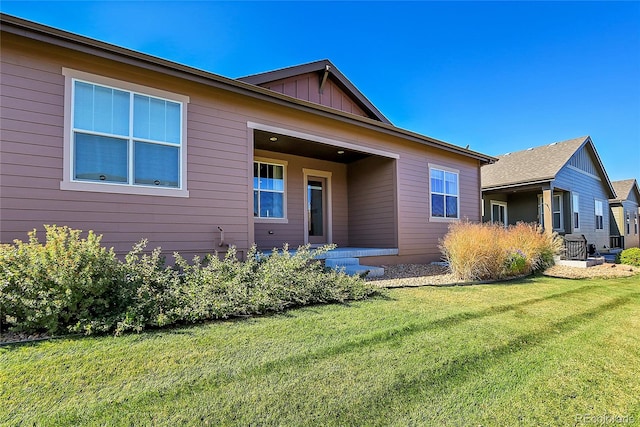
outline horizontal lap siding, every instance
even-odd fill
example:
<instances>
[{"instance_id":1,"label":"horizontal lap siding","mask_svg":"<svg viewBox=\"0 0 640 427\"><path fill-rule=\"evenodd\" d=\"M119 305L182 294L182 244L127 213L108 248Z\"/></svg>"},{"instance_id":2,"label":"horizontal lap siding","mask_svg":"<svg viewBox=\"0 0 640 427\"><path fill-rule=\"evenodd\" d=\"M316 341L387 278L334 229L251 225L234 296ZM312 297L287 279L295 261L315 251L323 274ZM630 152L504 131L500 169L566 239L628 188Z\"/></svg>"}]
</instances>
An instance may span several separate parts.
<instances>
[{"instance_id":1,"label":"horizontal lap siding","mask_svg":"<svg viewBox=\"0 0 640 427\"><path fill-rule=\"evenodd\" d=\"M396 197L395 160L376 157L369 157L349 165L348 172L349 204L349 245L359 247L397 247Z\"/></svg>"},{"instance_id":2,"label":"horizontal lap siding","mask_svg":"<svg viewBox=\"0 0 640 427\"><path fill-rule=\"evenodd\" d=\"M0 240L4 243L16 238L24 240L28 231L34 228L42 230L42 224L66 225L103 234L103 243L125 253L139 239L148 238L150 247L161 246L167 255L178 249L186 255L211 252L216 249L219 238L218 225L224 228L227 242L236 244L243 253L248 246L247 187L248 182L246 120L219 120L220 111L227 110L226 116L234 116L234 106L221 102L193 85L127 67L58 49L16 42L15 37L3 34L2 49L1 110L2 128ZM62 66L191 96L191 101L188 105L187 134L188 169L187 182L190 198L181 198L70 191L59 190L63 172L64 78L61 73Z\"/></svg>"},{"instance_id":3,"label":"horizontal lap siding","mask_svg":"<svg viewBox=\"0 0 640 427\"><path fill-rule=\"evenodd\" d=\"M478 161L432 148L424 147L417 144L411 145L405 143L400 146L398 163L399 189L399 241L400 255L413 261L419 260L423 262L436 261L440 259L441 255L438 245L440 240L448 231L449 222L430 221L429 164L457 170L459 174L459 186L460 218L475 221L480 221L479 165Z\"/></svg>"},{"instance_id":4,"label":"horizontal lap siding","mask_svg":"<svg viewBox=\"0 0 640 427\"><path fill-rule=\"evenodd\" d=\"M588 244L595 244L598 250L602 250L605 245L609 247L610 219L608 201L608 196L605 188L605 184L600 180L593 177L569 168L565 167L558 174L554 182L555 191L561 191L574 192L578 193L580 207L579 211L580 219L580 229L573 232L585 235ZM603 201L603 219L604 225L603 230L595 230L595 199ZM571 201L565 203L563 207L564 212L571 212ZM572 224L565 221L564 227L567 233L572 231Z\"/></svg>"},{"instance_id":5,"label":"horizontal lap siding","mask_svg":"<svg viewBox=\"0 0 640 427\"><path fill-rule=\"evenodd\" d=\"M438 241L446 233L448 224L429 221L428 164L432 163L460 170L460 217L479 221L479 173L477 161L428 146L305 112L239 95L123 64L25 40L17 36L2 34L2 107L13 111L2 112L2 155L0 241L6 242L16 238L25 239L28 230L53 222L104 234L104 242L122 252L143 237L149 238L151 247L161 245L166 252L180 250L187 254L213 251L219 242L218 225L225 230L225 240L245 251L255 239L260 246L270 247L287 241L293 245L303 242L302 168L333 171L333 240L340 245L349 244L350 213L356 215L347 184L347 165L264 152L265 157L288 159L288 224L256 224L251 230L251 167L247 163L254 153L248 139L247 122L251 121L394 153L400 157L396 160L372 158L382 163L385 178L378 183L381 191L369 193L369 202L385 207L373 211L361 202L363 212L384 225L364 235L395 239L401 255L397 260L435 260L439 258ZM63 167L63 111L64 79L61 73L62 66L189 96L187 132L189 198L179 198L59 190ZM307 83L295 83L298 96L306 90L311 101L316 91L311 80ZM331 82L327 83L323 96L337 94ZM339 106L333 97L328 105L345 109L342 99ZM388 164L394 164L395 175L389 175ZM392 197L398 202L393 206Z\"/></svg>"},{"instance_id":6,"label":"horizontal lap siding","mask_svg":"<svg viewBox=\"0 0 640 427\"><path fill-rule=\"evenodd\" d=\"M303 168L331 172L331 181L333 228L333 242L341 246L348 245L348 222L347 213L348 209L346 177L346 166L342 164L273 152L256 150L254 156L287 162L286 190L287 204L287 224L275 223L256 222L254 227L255 231L255 242L260 249L270 249L274 247L282 247L285 242L294 248L304 244L305 231L304 226L304 193Z\"/></svg>"}]
</instances>

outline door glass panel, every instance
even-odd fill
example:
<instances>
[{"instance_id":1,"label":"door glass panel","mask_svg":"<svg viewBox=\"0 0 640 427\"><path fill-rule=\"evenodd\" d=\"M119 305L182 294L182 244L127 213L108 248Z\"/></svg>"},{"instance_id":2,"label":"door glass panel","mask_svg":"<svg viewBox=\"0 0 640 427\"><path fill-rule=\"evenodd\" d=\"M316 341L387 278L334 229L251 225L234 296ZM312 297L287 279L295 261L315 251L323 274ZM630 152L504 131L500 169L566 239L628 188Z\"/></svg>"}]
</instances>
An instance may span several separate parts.
<instances>
[{"instance_id":1,"label":"door glass panel","mask_svg":"<svg viewBox=\"0 0 640 427\"><path fill-rule=\"evenodd\" d=\"M308 207L307 205L308 212L309 236L321 236L324 234L323 225L324 221L323 214L323 181L308 180Z\"/></svg>"}]
</instances>

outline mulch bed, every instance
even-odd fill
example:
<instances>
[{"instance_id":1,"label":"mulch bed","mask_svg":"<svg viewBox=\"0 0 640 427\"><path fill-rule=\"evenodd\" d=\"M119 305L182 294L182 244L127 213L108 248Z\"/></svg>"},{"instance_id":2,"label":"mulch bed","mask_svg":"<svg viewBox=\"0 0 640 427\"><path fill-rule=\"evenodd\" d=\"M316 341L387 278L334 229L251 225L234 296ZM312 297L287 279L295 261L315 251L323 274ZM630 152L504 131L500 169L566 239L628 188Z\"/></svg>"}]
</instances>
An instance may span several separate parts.
<instances>
[{"instance_id":1,"label":"mulch bed","mask_svg":"<svg viewBox=\"0 0 640 427\"><path fill-rule=\"evenodd\" d=\"M385 273L382 277L367 279L381 287L387 288L429 286L449 286L474 284L469 282L460 280L449 271L448 267L428 264L402 264L385 266ZM590 278L608 278L625 277L640 274L640 268L619 264L605 264L597 266L584 268L561 266L554 266L544 271L544 276L573 279ZM489 283L487 282L475 282L479 283Z\"/></svg>"}]
</instances>

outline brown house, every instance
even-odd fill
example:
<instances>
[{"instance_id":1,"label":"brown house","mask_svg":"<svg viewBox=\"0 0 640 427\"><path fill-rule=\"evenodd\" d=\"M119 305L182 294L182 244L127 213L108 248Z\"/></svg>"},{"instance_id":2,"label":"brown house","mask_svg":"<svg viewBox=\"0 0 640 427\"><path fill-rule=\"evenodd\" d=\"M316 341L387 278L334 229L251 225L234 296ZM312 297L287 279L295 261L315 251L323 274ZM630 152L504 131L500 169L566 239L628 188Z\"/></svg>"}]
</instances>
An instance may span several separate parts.
<instances>
[{"instance_id":1,"label":"brown house","mask_svg":"<svg viewBox=\"0 0 640 427\"><path fill-rule=\"evenodd\" d=\"M161 246L165 252L179 251L186 256L224 250L229 243L244 254L254 242L262 249L332 242L342 247L368 248L374 263L425 262L439 259L438 240L446 233L449 222L464 218L480 221L480 166L494 161L492 157L396 127L327 60L235 80L2 14L1 55L1 203L0 240L25 239L27 231L50 223L103 233L103 242L123 254L142 238L148 238L152 247Z\"/></svg>"},{"instance_id":2,"label":"brown house","mask_svg":"<svg viewBox=\"0 0 640 427\"><path fill-rule=\"evenodd\" d=\"M617 197L609 200L609 204L611 213L611 220L610 224L613 247L624 249L634 247L640 247L640 232L639 228L640 212L640 189L635 179L615 181L612 182Z\"/></svg>"}]
</instances>

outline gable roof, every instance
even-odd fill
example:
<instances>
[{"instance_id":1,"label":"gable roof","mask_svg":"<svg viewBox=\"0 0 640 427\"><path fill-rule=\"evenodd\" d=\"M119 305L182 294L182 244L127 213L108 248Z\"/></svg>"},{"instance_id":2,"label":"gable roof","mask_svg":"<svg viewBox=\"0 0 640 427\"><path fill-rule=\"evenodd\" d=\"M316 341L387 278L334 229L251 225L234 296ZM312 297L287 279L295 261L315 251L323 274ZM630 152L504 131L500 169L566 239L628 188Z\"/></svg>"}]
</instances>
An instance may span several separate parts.
<instances>
[{"instance_id":1,"label":"gable roof","mask_svg":"<svg viewBox=\"0 0 640 427\"><path fill-rule=\"evenodd\" d=\"M481 184L483 190L509 188L543 183L553 181L562 168L567 164L574 154L584 147L589 149L606 186L613 195L613 189L592 141L588 135L576 138L535 147L520 151L497 156L498 160L495 164L484 165L481 169Z\"/></svg>"},{"instance_id":2,"label":"gable roof","mask_svg":"<svg viewBox=\"0 0 640 427\"><path fill-rule=\"evenodd\" d=\"M363 93L359 91L347 77L342 74L334 64L327 59L321 60L261 73L238 78L237 80L260 86L264 86L269 83L305 74L317 72L322 74L321 80L323 81L329 78L336 82L341 89L352 99L371 117L384 123L392 124L366 97Z\"/></svg>"},{"instance_id":3,"label":"gable roof","mask_svg":"<svg viewBox=\"0 0 640 427\"><path fill-rule=\"evenodd\" d=\"M5 14L0 12L0 30L23 37L107 59L120 63L131 65L147 70L156 72L253 98L323 117L327 117L361 128L371 130L413 142L436 148L477 160L482 164L494 162L497 158L404 129L396 127L390 124L299 99L248 83L226 77L157 57L79 35Z\"/></svg>"},{"instance_id":4,"label":"gable roof","mask_svg":"<svg viewBox=\"0 0 640 427\"><path fill-rule=\"evenodd\" d=\"M621 202L630 199L631 192L635 192L636 200L640 200L640 189L636 180L634 179L627 179L629 180L612 181L611 183L615 191L616 196L615 199L609 199L613 202Z\"/></svg>"}]
</instances>

